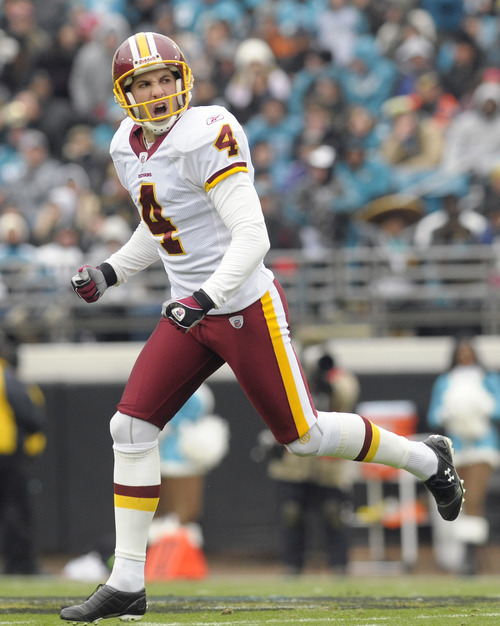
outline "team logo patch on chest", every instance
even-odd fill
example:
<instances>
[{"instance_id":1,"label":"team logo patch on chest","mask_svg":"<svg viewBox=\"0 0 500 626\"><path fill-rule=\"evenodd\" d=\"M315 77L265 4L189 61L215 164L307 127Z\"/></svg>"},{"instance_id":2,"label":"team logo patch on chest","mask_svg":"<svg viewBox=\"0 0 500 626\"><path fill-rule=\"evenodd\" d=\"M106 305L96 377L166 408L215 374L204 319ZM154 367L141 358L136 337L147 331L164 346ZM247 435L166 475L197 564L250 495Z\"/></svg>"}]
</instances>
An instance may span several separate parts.
<instances>
[{"instance_id":1,"label":"team logo patch on chest","mask_svg":"<svg viewBox=\"0 0 500 626\"><path fill-rule=\"evenodd\" d=\"M236 329L238 329L242 328L244 323L244 319L242 315L237 315L239 316L234 316L230 318L229 319L230 324Z\"/></svg>"}]
</instances>

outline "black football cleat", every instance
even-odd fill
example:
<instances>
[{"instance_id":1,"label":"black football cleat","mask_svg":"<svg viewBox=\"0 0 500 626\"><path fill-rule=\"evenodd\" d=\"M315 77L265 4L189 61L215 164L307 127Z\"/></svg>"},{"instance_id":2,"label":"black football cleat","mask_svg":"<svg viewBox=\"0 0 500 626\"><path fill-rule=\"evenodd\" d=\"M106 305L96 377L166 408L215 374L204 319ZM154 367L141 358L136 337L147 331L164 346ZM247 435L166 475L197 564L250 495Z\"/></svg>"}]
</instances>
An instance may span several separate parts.
<instances>
[{"instance_id":1,"label":"black football cleat","mask_svg":"<svg viewBox=\"0 0 500 626\"><path fill-rule=\"evenodd\" d=\"M464 500L465 490L463 486L463 480L460 479L453 463L453 447L450 439L441 435L431 435L423 442L435 452L438 458L438 467L437 472L426 481L423 482L435 499L440 514L443 519L448 521L452 521L456 519L461 511Z\"/></svg>"},{"instance_id":2,"label":"black football cleat","mask_svg":"<svg viewBox=\"0 0 500 626\"><path fill-rule=\"evenodd\" d=\"M81 604L63 608L60 614L61 619L75 623L81 622L88 623L98 623L101 619L105 619L117 617L123 621L137 621L141 619L146 612L147 606L145 588L138 592L127 592L119 591L108 585L99 585L93 593L86 601Z\"/></svg>"}]
</instances>

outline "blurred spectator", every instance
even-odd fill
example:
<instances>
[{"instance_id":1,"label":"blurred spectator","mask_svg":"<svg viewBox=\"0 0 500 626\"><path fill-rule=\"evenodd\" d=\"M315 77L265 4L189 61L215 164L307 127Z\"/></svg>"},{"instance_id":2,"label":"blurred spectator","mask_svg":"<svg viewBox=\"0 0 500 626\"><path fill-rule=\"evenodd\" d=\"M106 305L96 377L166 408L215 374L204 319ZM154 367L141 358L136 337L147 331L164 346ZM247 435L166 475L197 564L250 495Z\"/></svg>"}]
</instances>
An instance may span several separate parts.
<instances>
[{"instance_id":1,"label":"blurred spectator","mask_svg":"<svg viewBox=\"0 0 500 626\"><path fill-rule=\"evenodd\" d=\"M12 135L20 134L23 129L35 129L43 132L48 144L48 148L53 156L59 157L64 135L69 127L74 121L74 114L69 103L62 98L54 98L51 89L51 83L44 71L35 73L28 87L19 91L8 102L3 105L1 112L1 121L6 129Z\"/></svg>"},{"instance_id":2,"label":"blurred spectator","mask_svg":"<svg viewBox=\"0 0 500 626\"><path fill-rule=\"evenodd\" d=\"M75 121L75 114L70 102L66 98L55 97L52 91L52 82L44 70L40 70L34 76L29 85L29 89L19 92L16 96L15 100L25 107L25 115L24 126L31 128L35 128L42 131L48 139L50 151L55 157L60 158L62 146L66 132Z\"/></svg>"},{"instance_id":3,"label":"blurred spectator","mask_svg":"<svg viewBox=\"0 0 500 626\"><path fill-rule=\"evenodd\" d=\"M159 0L137 0L134 2L127 2L126 10L124 14L130 25L133 32L142 32L153 31L168 35L172 33L175 27L174 26L171 3L165 4ZM166 31L158 28L160 23L165 27L168 21L169 25Z\"/></svg>"},{"instance_id":4,"label":"blurred spectator","mask_svg":"<svg viewBox=\"0 0 500 626\"><path fill-rule=\"evenodd\" d=\"M16 40L19 45L15 56L4 65L0 78L7 87L14 92L27 87L40 63L41 58L50 45L50 35L40 27L36 20L35 5L31 0L4 0L2 6L1 23L6 35Z\"/></svg>"},{"instance_id":5,"label":"blurred spectator","mask_svg":"<svg viewBox=\"0 0 500 626\"><path fill-rule=\"evenodd\" d=\"M500 165L496 165L492 170L484 187L484 194L480 206L480 213L485 216L488 221L487 228L480 234L480 242L488 244L500 244Z\"/></svg>"},{"instance_id":6,"label":"blurred spectator","mask_svg":"<svg viewBox=\"0 0 500 626\"><path fill-rule=\"evenodd\" d=\"M481 363L472 338L460 337L455 342L449 369L436 379L433 386L427 416L428 425L434 430L439 428L452 439L455 452L455 462L469 495L464 505L464 512L460 514L451 532L447 529L442 534L442 546L437 545L437 551L447 566L464 574L478 574L477 547L487 544L489 536L489 525L486 513L486 503L490 479L494 470L500 466L500 439L496 422L500 421L500 375L495 371L490 371Z\"/></svg>"},{"instance_id":7,"label":"blurred spectator","mask_svg":"<svg viewBox=\"0 0 500 626\"><path fill-rule=\"evenodd\" d=\"M440 49L437 67L441 77L440 81L445 91L451 94L465 106L467 102L480 80L480 71L483 67L484 57L479 47L467 33L460 31L454 35L453 39L442 44Z\"/></svg>"},{"instance_id":8,"label":"blurred spectator","mask_svg":"<svg viewBox=\"0 0 500 626\"><path fill-rule=\"evenodd\" d=\"M36 262L39 269L43 274L52 279L52 283L56 289L67 291L69 282L74 272L74 267L81 267L84 261L83 252L79 245L79 232L69 224L62 223L60 226L56 226L49 242L39 246L36 250Z\"/></svg>"},{"instance_id":9,"label":"blurred spectator","mask_svg":"<svg viewBox=\"0 0 500 626\"><path fill-rule=\"evenodd\" d=\"M4 30L0 29L0 76L3 82L4 74L4 68L13 62L19 53L20 45L18 41L13 37L7 34Z\"/></svg>"},{"instance_id":10,"label":"blurred spectator","mask_svg":"<svg viewBox=\"0 0 500 626\"><path fill-rule=\"evenodd\" d=\"M421 219L415 230L414 241L419 248L426 248L434 245L453 244L469 244L478 243L481 235L487 227L487 221L485 217L476 211L463 207L463 203L457 194L449 193L442 198L442 208L433 212Z\"/></svg>"},{"instance_id":11,"label":"blurred spectator","mask_svg":"<svg viewBox=\"0 0 500 626\"><path fill-rule=\"evenodd\" d=\"M335 167L335 176L342 190L335 202L335 213L341 213L348 217L364 207L367 203L376 198L385 195L394 191L394 176L392 168L377 153L368 155L363 143L358 139L350 138L347 143Z\"/></svg>"},{"instance_id":12,"label":"blurred spectator","mask_svg":"<svg viewBox=\"0 0 500 626\"><path fill-rule=\"evenodd\" d=\"M39 130L24 130L20 136L17 144L17 148L24 162L24 166L19 178L9 181L7 188L11 200L18 206L20 211L28 221L31 227L35 221L39 210L47 200L49 192L53 189L54 180L60 167L60 163L50 155L48 142L46 136Z\"/></svg>"},{"instance_id":13,"label":"blurred spectator","mask_svg":"<svg viewBox=\"0 0 500 626\"><path fill-rule=\"evenodd\" d=\"M328 133L323 134L323 141L331 142L334 147L339 148L342 134L346 123L347 111L347 104L338 79L330 74L321 74L312 84L304 99L303 108L303 118L307 114L306 112L310 105L323 108L329 114L328 127L329 125Z\"/></svg>"},{"instance_id":14,"label":"blurred spectator","mask_svg":"<svg viewBox=\"0 0 500 626\"><path fill-rule=\"evenodd\" d=\"M91 265L97 265L101 259L105 259L115 252L128 241L132 233L132 229L126 220L118 215L104 218L96 227L96 234L94 243L89 249L87 253L88 263Z\"/></svg>"},{"instance_id":15,"label":"blurred spectator","mask_svg":"<svg viewBox=\"0 0 500 626\"><path fill-rule=\"evenodd\" d=\"M496 83L483 82L475 90L471 99L470 108L458 114L448 127L441 166L445 174L452 175L466 173L473 173L481 179L485 179L493 167L500 159L500 84Z\"/></svg>"},{"instance_id":16,"label":"blurred spectator","mask_svg":"<svg viewBox=\"0 0 500 626\"><path fill-rule=\"evenodd\" d=\"M130 33L130 27L127 21L121 14L103 14L99 16L98 24L92 32L92 39L81 47L76 54L71 70L69 85L71 100L74 108L82 122L94 123L105 120L109 109L112 104L110 97L112 90L112 79L110 70L114 54L119 44L127 38Z\"/></svg>"},{"instance_id":17,"label":"blurred spectator","mask_svg":"<svg viewBox=\"0 0 500 626\"><path fill-rule=\"evenodd\" d=\"M460 28L464 14L464 0L420 0L420 7L425 10L431 15L439 35L443 36L455 33Z\"/></svg>"},{"instance_id":18,"label":"blurred spectator","mask_svg":"<svg viewBox=\"0 0 500 626\"><path fill-rule=\"evenodd\" d=\"M230 109L242 124L246 124L255 113L260 110L261 104L270 97L286 103L291 91L291 82L288 76L277 64L271 49L267 43L260 39L250 38L240 43L235 54L235 73L229 82L225 91L225 97Z\"/></svg>"},{"instance_id":19,"label":"blurred spectator","mask_svg":"<svg viewBox=\"0 0 500 626\"><path fill-rule=\"evenodd\" d=\"M378 123L378 118L363 106L357 105L353 105L347 108L344 130L344 136L342 140L342 148L351 141L359 141L363 146L367 154L376 153L379 149L383 134Z\"/></svg>"},{"instance_id":20,"label":"blurred spectator","mask_svg":"<svg viewBox=\"0 0 500 626\"><path fill-rule=\"evenodd\" d=\"M90 228L93 222L100 215L100 201L90 188L90 182L86 171L81 167L75 164L68 164L60 167L53 181L53 187L48 196L47 201L40 208L32 227L33 240L39 244L48 243L56 232L62 228L73 227L78 228L82 234L82 243L86 248L85 234Z\"/></svg>"},{"instance_id":21,"label":"blurred spectator","mask_svg":"<svg viewBox=\"0 0 500 626\"><path fill-rule=\"evenodd\" d=\"M69 81L73 64L77 53L83 43L76 25L69 21L62 24L57 31L56 35L52 38L50 46L45 50L40 59L40 65L47 74L51 82L53 98L62 98L70 102Z\"/></svg>"},{"instance_id":22,"label":"blurred spectator","mask_svg":"<svg viewBox=\"0 0 500 626\"><path fill-rule=\"evenodd\" d=\"M337 459L324 459L309 457L300 458L272 447L268 471L269 475L275 482L277 495L279 523L282 540L282 559L287 575L298 575L303 573L312 551L318 549L325 554L327 567L332 574L345 574L349 563L350 539L350 518L352 514L351 489L355 468L348 462ZM314 351L310 358L304 353L305 373L309 381L311 393L318 410L333 410L343 412L352 410L359 395L359 382L353 374L335 364L334 357L320 346L312 346L307 350ZM320 541L310 541L318 534L313 523L319 521ZM268 446L265 430L259 437L261 445Z\"/></svg>"},{"instance_id":23,"label":"blurred spectator","mask_svg":"<svg viewBox=\"0 0 500 626\"><path fill-rule=\"evenodd\" d=\"M396 49L394 57L398 68L399 74L397 85L394 91L396 95L413 93L416 83L419 77L435 68L435 57L436 51L434 45L425 37L416 35L407 39Z\"/></svg>"},{"instance_id":24,"label":"blurred spectator","mask_svg":"<svg viewBox=\"0 0 500 626\"><path fill-rule=\"evenodd\" d=\"M276 0L273 4L272 11L281 32L292 35L302 28L311 33L316 33L317 29L317 25L323 14L324 8L324 4L323 0ZM268 10L268 3L261 0L259 10L265 12Z\"/></svg>"},{"instance_id":25,"label":"blurred spectator","mask_svg":"<svg viewBox=\"0 0 500 626\"><path fill-rule=\"evenodd\" d=\"M444 91L440 83L438 73L433 71L421 75L416 82L414 92L410 97L414 100L418 113L420 119L431 119L443 133L453 119L460 111L460 106L457 99L452 95Z\"/></svg>"},{"instance_id":26,"label":"blurred spectator","mask_svg":"<svg viewBox=\"0 0 500 626\"><path fill-rule=\"evenodd\" d=\"M500 35L498 25L499 20L498 11L498 7L495 6L497 0L480 0L479 2L473 1L472 6L466 7L467 14L463 21L463 28L466 33L472 37L481 50L485 58L485 64L498 67L499 55L498 45Z\"/></svg>"},{"instance_id":27,"label":"blurred spectator","mask_svg":"<svg viewBox=\"0 0 500 626\"><path fill-rule=\"evenodd\" d=\"M218 98L222 98L226 88L235 70L234 63L235 53L238 45L238 41L234 35L234 28L232 24L226 20L215 20L211 21L207 21L204 31L203 40L203 57L207 66L206 68L200 67L200 62L196 61L193 70L197 78L195 89L195 96L199 89L199 83L198 79L204 80L208 80L212 83Z\"/></svg>"},{"instance_id":28,"label":"blurred spectator","mask_svg":"<svg viewBox=\"0 0 500 626\"><path fill-rule=\"evenodd\" d=\"M334 115L325 105L312 98L305 101L301 124L300 133L297 137L296 145L300 144L317 147L322 144L329 144L337 148L341 145L342 139L342 129L336 125L341 124L345 119L345 111L338 109Z\"/></svg>"},{"instance_id":29,"label":"blurred spectator","mask_svg":"<svg viewBox=\"0 0 500 626\"><path fill-rule=\"evenodd\" d=\"M76 124L69 129L64 138L64 142L62 148L62 159L66 162L79 166L84 170L89 180L90 188L95 192L100 192L106 173L106 167L110 159L108 151L102 155L96 143L92 126L84 124Z\"/></svg>"},{"instance_id":30,"label":"blurred spectator","mask_svg":"<svg viewBox=\"0 0 500 626\"><path fill-rule=\"evenodd\" d=\"M0 342L0 513L1 546L4 564L4 575L35 575L40 574L35 539L35 532L30 487L30 483L33 479L32 459L42 453L46 444L46 418L42 391L36 386L27 387L18 378L16 373L17 361L16 347L3 335Z\"/></svg>"},{"instance_id":31,"label":"blurred spectator","mask_svg":"<svg viewBox=\"0 0 500 626\"><path fill-rule=\"evenodd\" d=\"M288 114L285 101L270 97L261 102L260 113L256 114L247 124L245 129L248 137L249 144L251 149L258 143L266 141L272 146L274 157L274 162L271 169L275 172L275 180L278 181L281 173L292 161L294 143L301 129L301 120Z\"/></svg>"},{"instance_id":32,"label":"blurred spectator","mask_svg":"<svg viewBox=\"0 0 500 626\"><path fill-rule=\"evenodd\" d=\"M387 98L391 96L397 80L397 70L395 64L390 60L383 57L378 50L374 37L370 35L364 35L357 38L353 51L352 59L340 74L340 81L346 100L350 104L359 104L364 106L375 115L379 115L383 104Z\"/></svg>"},{"instance_id":33,"label":"blurred spectator","mask_svg":"<svg viewBox=\"0 0 500 626\"><path fill-rule=\"evenodd\" d=\"M25 273L30 274L34 269L35 256L36 248L29 243L30 237L30 231L29 226L26 220L14 205L8 204L3 210L0 216L0 275L5 279L10 276L13 290L20 289L24 287L23 281L15 277L16 274Z\"/></svg>"},{"instance_id":34,"label":"blurred spectator","mask_svg":"<svg viewBox=\"0 0 500 626\"><path fill-rule=\"evenodd\" d=\"M292 77L299 71L303 69L306 63L306 59L313 43L315 41L310 32L302 24L293 31L289 32L285 31L285 34L280 33L270 44L281 67Z\"/></svg>"},{"instance_id":35,"label":"blurred spectator","mask_svg":"<svg viewBox=\"0 0 500 626\"><path fill-rule=\"evenodd\" d=\"M368 24L365 16L352 0L327 0L325 10L320 14L317 25L317 41L321 47L330 51L335 62L339 66L348 66L354 58L354 49L359 35L367 32Z\"/></svg>"},{"instance_id":36,"label":"blurred spectator","mask_svg":"<svg viewBox=\"0 0 500 626\"><path fill-rule=\"evenodd\" d=\"M245 22L246 11L243 2L234 2L231 0L201 0L200 9L193 27L194 32L198 36L202 36L206 31L207 24L218 22L225 22L230 25L234 33L240 39L246 35Z\"/></svg>"},{"instance_id":37,"label":"blurred spectator","mask_svg":"<svg viewBox=\"0 0 500 626\"><path fill-rule=\"evenodd\" d=\"M110 160L107 165L105 171L105 178L102 185L100 197L101 207L101 211L104 216L118 215L122 217L135 229L138 223L138 219L137 209L131 200L128 193L121 183Z\"/></svg>"},{"instance_id":38,"label":"blurred spectator","mask_svg":"<svg viewBox=\"0 0 500 626\"><path fill-rule=\"evenodd\" d=\"M296 114L301 114L312 84L319 78L326 76L334 79L338 79L339 71L335 66L333 62L331 53L316 46L312 45L307 51L304 58L304 67L293 76L291 93L288 102L288 107L290 112Z\"/></svg>"},{"instance_id":39,"label":"blurred spectator","mask_svg":"<svg viewBox=\"0 0 500 626\"><path fill-rule=\"evenodd\" d=\"M341 192L338 182L334 176L334 165L336 157L336 152L331 146L323 145L314 149L308 156L306 161L307 167L306 173L302 181L289 195L286 200L285 210L288 219L293 222L298 230L302 249L310 255L326 248L331 248L342 239L344 232L337 232L337 217L335 213L335 200Z\"/></svg>"},{"instance_id":40,"label":"blurred spectator","mask_svg":"<svg viewBox=\"0 0 500 626\"><path fill-rule=\"evenodd\" d=\"M415 262L415 256L413 250L413 232L416 224L423 216L422 202L417 198L407 194L391 194L372 201L366 207L356 218L359 245L368 246L374 248L374 256L383 263L378 268L377 276L372 281L371 288L376 295L390 300L395 298L397 305L404 304L404 296L412 294L414 283L408 276L408 271Z\"/></svg>"},{"instance_id":41,"label":"blurred spectator","mask_svg":"<svg viewBox=\"0 0 500 626\"><path fill-rule=\"evenodd\" d=\"M426 177L434 174L441 161L444 143L443 133L439 126L430 119L420 119L415 108L415 102L404 96L388 100L384 106L384 111L390 116L391 126L388 134L380 145L380 154L393 166L398 188L404 190L414 183L422 180Z\"/></svg>"},{"instance_id":42,"label":"blurred spectator","mask_svg":"<svg viewBox=\"0 0 500 626\"><path fill-rule=\"evenodd\" d=\"M282 198L275 185L269 181L256 178L255 183L261 204L272 248L277 250L284 249L297 249L301 247L300 237L297 229L284 217Z\"/></svg>"},{"instance_id":43,"label":"blurred spectator","mask_svg":"<svg viewBox=\"0 0 500 626\"><path fill-rule=\"evenodd\" d=\"M384 20L375 33L378 46L382 54L387 58L394 59L395 50L401 45L404 37L404 31L406 24L406 14L404 5L396 1L391 1L384 3L385 9Z\"/></svg>"}]
</instances>

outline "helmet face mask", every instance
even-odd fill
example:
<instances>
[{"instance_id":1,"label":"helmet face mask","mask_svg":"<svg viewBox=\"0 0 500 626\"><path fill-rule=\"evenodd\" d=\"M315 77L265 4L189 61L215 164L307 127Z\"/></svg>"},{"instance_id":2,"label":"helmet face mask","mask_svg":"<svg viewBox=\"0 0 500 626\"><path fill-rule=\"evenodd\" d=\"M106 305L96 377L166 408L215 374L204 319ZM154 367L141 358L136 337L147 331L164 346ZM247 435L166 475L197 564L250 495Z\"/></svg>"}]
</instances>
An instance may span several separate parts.
<instances>
[{"instance_id":1,"label":"helmet face mask","mask_svg":"<svg viewBox=\"0 0 500 626\"><path fill-rule=\"evenodd\" d=\"M157 135L167 132L178 118L188 108L193 81L192 73L179 47L168 37L155 33L139 33L128 38L116 51L113 61L113 91L117 104L131 117L133 121ZM149 71L169 68L176 76L176 90L174 94L155 99L137 104L134 99L130 90L134 78ZM167 104L167 112L163 115L153 116L147 106L157 102Z\"/></svg>"}]
</instances>

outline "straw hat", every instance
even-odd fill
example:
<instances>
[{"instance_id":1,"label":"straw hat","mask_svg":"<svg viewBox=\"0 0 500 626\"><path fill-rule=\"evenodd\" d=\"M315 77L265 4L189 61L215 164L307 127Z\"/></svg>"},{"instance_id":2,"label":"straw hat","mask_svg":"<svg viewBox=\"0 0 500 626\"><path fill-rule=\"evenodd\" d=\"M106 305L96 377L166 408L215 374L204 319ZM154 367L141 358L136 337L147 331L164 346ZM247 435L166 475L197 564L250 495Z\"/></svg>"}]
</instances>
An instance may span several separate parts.
<instances>
[{"instance_id":1,"label":"straw hat","mask_svg":"<svg viewBox=\"0 0 500 626\"><path fill-rule=\"evenodd\" d=\"M368 203L360 215L360 219L364 221L376 224L380 224L388 218L396 215L400 217L409 225L413 224L419 220L423 214L421 203L418 197L408 194L399 193L397 194L392 194L380 197Z\"/></svg>"}]
</instances>

